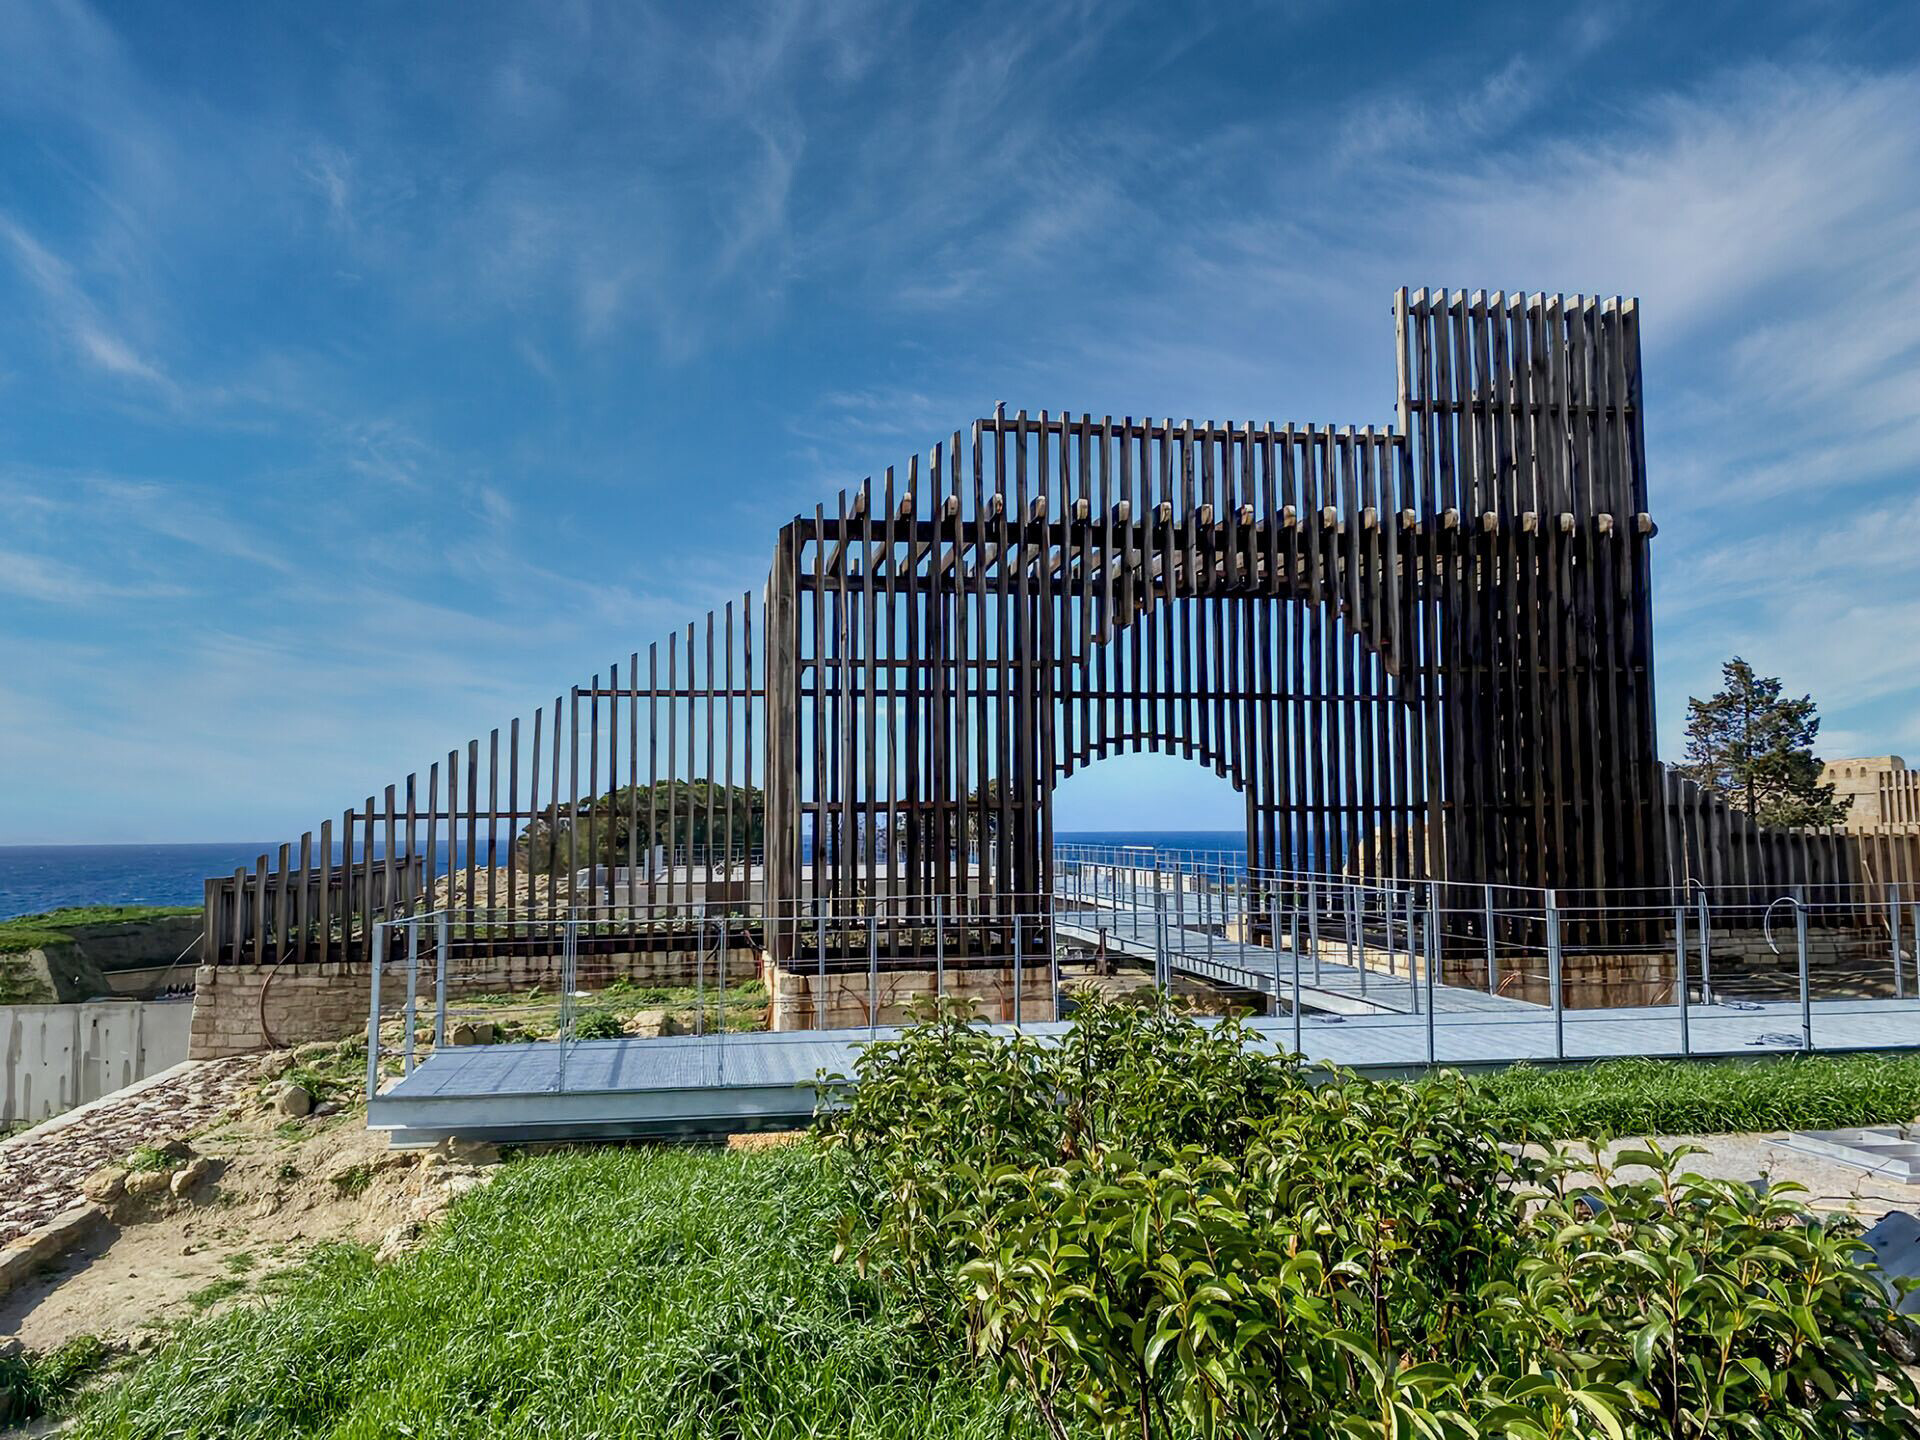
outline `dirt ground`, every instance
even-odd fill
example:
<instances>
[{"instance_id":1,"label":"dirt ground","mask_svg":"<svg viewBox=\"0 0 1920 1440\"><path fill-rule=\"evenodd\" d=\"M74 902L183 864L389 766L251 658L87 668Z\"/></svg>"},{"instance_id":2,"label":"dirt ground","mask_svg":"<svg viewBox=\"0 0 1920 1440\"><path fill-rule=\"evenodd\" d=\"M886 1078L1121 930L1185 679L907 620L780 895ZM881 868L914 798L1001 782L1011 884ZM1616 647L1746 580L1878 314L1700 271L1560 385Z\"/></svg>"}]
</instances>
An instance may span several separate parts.
<instances>
[{"instance_id":1,"label":"dirt ground","mask_svg":"<svg viewBox=\"0 0 1920 1440\"><path fill-rule=\"evenodd\" d=\"M188 1142L209 1173L178 1199L169 1191L150 1198L117 1197L106 1204L112 1218L58 1263L0 1298L0 1336L17 1336L30 1350L43 1351L84 1333L136 1350L151 1344L176 1322L259 1294L262 1281L328 1240L403 1247L460 1192L486 1181L485 1163L497 1158L491 1147L470 1147L458 1154L393 1152L383 1133L367 1131L362 1106L347 1104L296 1120L276 1111L271 1099L280 1082L263 1079L258 1091Z\"/></svg>"}]
</instances>

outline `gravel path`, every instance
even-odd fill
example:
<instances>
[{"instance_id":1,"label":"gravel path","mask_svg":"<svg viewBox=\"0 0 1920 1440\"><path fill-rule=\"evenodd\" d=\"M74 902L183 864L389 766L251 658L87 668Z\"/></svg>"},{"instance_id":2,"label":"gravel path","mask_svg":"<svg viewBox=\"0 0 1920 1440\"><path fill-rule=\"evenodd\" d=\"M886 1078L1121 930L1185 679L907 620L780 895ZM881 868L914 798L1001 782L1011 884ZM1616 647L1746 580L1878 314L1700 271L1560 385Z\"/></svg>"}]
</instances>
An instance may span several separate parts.
<instances>
[{"instance_id":1,"label":"gravel path","mask_svg":"<svg viewBox=\"0 0 1920 1440\"><path fill-rule=\"evenodd\" d=\"M120 1160L140 1144L161 1144L204 1127L256 1083L260 1056L246 1056L183 1064L126 1090L51 1119L0 1144L0 1245L4 1245L81 1200L81 1184L96 1168Z\"/></svg>"}]
</instances>

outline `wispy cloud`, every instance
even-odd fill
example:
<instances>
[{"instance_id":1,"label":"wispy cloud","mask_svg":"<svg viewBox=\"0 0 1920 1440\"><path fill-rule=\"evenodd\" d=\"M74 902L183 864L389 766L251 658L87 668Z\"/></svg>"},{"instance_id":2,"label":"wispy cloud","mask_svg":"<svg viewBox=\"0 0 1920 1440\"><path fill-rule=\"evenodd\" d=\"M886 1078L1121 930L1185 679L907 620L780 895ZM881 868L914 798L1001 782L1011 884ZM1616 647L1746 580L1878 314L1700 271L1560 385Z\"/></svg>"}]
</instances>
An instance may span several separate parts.
<instances>
[{"instance_id":1,"label":"wispy cloud","mask_svg":"<svg viewBox=\"0 0 1920 1440\"><path fill-rule=\"evenodd\" d=\"M0 211L0 235L9 245L17 270L37 294L51 325L66 339L73 353L91 366L116 377L143 382L170 397L177 396L177 387L154 363L144 357L103 318L100 308L75 278L71 266L47 249L14 218Z\"/></svg>"}]
</instances>

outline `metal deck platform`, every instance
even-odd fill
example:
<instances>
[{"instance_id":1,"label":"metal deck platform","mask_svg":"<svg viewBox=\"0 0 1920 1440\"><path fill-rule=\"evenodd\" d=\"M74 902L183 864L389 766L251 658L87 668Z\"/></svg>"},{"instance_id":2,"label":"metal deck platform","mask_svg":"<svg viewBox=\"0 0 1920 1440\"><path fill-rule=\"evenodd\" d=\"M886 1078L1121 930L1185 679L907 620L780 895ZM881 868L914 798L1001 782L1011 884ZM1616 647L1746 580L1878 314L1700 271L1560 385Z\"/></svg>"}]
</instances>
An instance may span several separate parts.
<instances>
[{"instance_id":1,"label":"metal deck platform","mask_svg":"<svg viewBox=\"0 0 1920 1440\"><path fill-rule=\"evenodd\" d=\"M1174 972L1226 984L1291 1003L1294 990L1293 952L1288 948L1249 944L1227 937L1227 925L1188 923L1185 916L1121 903L1061 907L1055 914L1055 934L1091 947L1103 939L1111 952L1151 963L1161 954ZM1299 983L1300 1002L1305 1011L1355 1016L1379 1013L1415 1014L1428 1003L1428 988L1411 978L1416 964L1403 948L1386 951L1370 943L1369 954L1377 963L1360 967L1343 939L1323 940L1315 953L1302 937ZM1524 1015L1540 1009L1518 999L1436 982L1431 987L1431 1001L1439 1012Z\"/></svg>"},{"instance_id":2,"label":"metal deck platform","mask_svg":"<svg viewBox=\"0 0 1920 1440\"><path fill-rule=\"evenodd\" d=\"M389 1131L396 1147L425 1146L451 1135L509 1141L725 1132L804 1124L814 1112L813 1082L821 1072L849 1072L861 1045L895 1030L875 1029L479 1046L443 1049L369 1101L368 1124ZM1515 1011L1308 1017L1301 1025L1301 1050L1309 1059L1329 1061L1375 1076L1416 1074L1432 1063L1470 1069L1500 1068L1523 1060L1541 1063L1639 1055L1682 1058L1678 1013L1671 1007L1563 1012L1557 1028L1552 1012L1523 1004ZM1794 1002L1739 1009L1694 1005L1689 1014L1689 1058L1778 1056L1801 1051L1800 1007ZM1920 1045L1920 1000L1815 1001L1812 1008L1814 1042L1819 1051L1906 1049ZM1277 1049L1293 1045L1293 1021L1285 1018L1252 1022L1263 1045ZM1028 1034L1058 1034L1061 1025L1025 1026Z\"/></svg>"}]
</instances>

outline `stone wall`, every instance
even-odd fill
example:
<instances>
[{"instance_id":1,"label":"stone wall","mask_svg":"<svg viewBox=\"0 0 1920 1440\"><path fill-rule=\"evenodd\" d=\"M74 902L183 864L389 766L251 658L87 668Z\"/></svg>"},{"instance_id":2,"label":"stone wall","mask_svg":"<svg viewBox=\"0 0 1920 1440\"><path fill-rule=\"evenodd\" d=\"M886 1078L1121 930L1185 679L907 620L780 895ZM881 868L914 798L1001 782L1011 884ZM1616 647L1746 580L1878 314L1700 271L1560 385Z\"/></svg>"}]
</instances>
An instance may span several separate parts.
<instances>
[{"instance_id":1,"label":"stone wall","mask_svg":"<svg viewBox=\"0 0 1920 1440\"><path fill-rule=\"evenodd\" d=\"M366 965L310 962L260 966L240 965L201 966L196 969L191 1058L206 1059L365 1033L370 1001L370 976ZM447 990L450 999L536 988L555 993L562 979L562 958L548 954L458 957L450 971ZM576 964L576 985L594 991L621 978L643 985L693 985L702 960L693 950L581 955ZM404 962L389 962L382 972L382 1015L399 1015L404 1004L408 976ZM430 955L421 960L417 973L418 1015L431 1019L438 978ZM757 953L741 948L728 955L730 985L756 974ZM710 950L705 957L705 983L715 984L715 960ZM265 1031L261 1030L261 988L266 985Z\"/></svg>"},{"instance_id":2,"label":"stone wall","mask_svg":"<svg viewBox=\"0 0 1920 1440\"><path fill-rule=\"evenodd\" d=\"M1567 953L1562 958L1563 1000L1568 1009L1676 1004L1674 955L1665 952ZM1782 1001L1799 996L1798 959L1792 922L1785 909L1773 935L1781 953L1776 955L1760 930L1716 931L1711 939L1712 988L1719 997ZM1870 930L1812 930L1808 938L1809 991L1815 998L1871 998L1893 995L1893 976L1887 937ZM1524 965L1505 964L1498 989L1502 995L1543 1005L1551 1002L1544 956L1527 955ZM1485 989L1484 960L1452 956L1444 965L1449 984ZM1702 979L1697 935L1689 934L1687 962L1692 994L1698 998Z\"/></svg>"},{"instance_id":3,"label":"stone wall","mask_svg":"<svg viewBox=\"0 0 1920 1440\"><path fill-rule=\"evenodd\" d=\"M948 998L974 1000L983 1019L1004 1024L1015 1018L1013 973L1011 967L963 967L949 964L944 973L944 983L934 967L882 971L872 987L868 970L830 972L825 978L825 1029L858 1028L871 1024L901 1024L909 1020L912 1003L932 996L939 985ZM777 1031L811 1030L821 1024L817 996L821 980L817 972L784 970L767 957L761 972L770 994L770 1029ZM1036 1023L1052 1019L1052 982L1048 967L1041 963L1024 969L1021 979L1020 1019Z\"/></svg>"}]
</instances>

